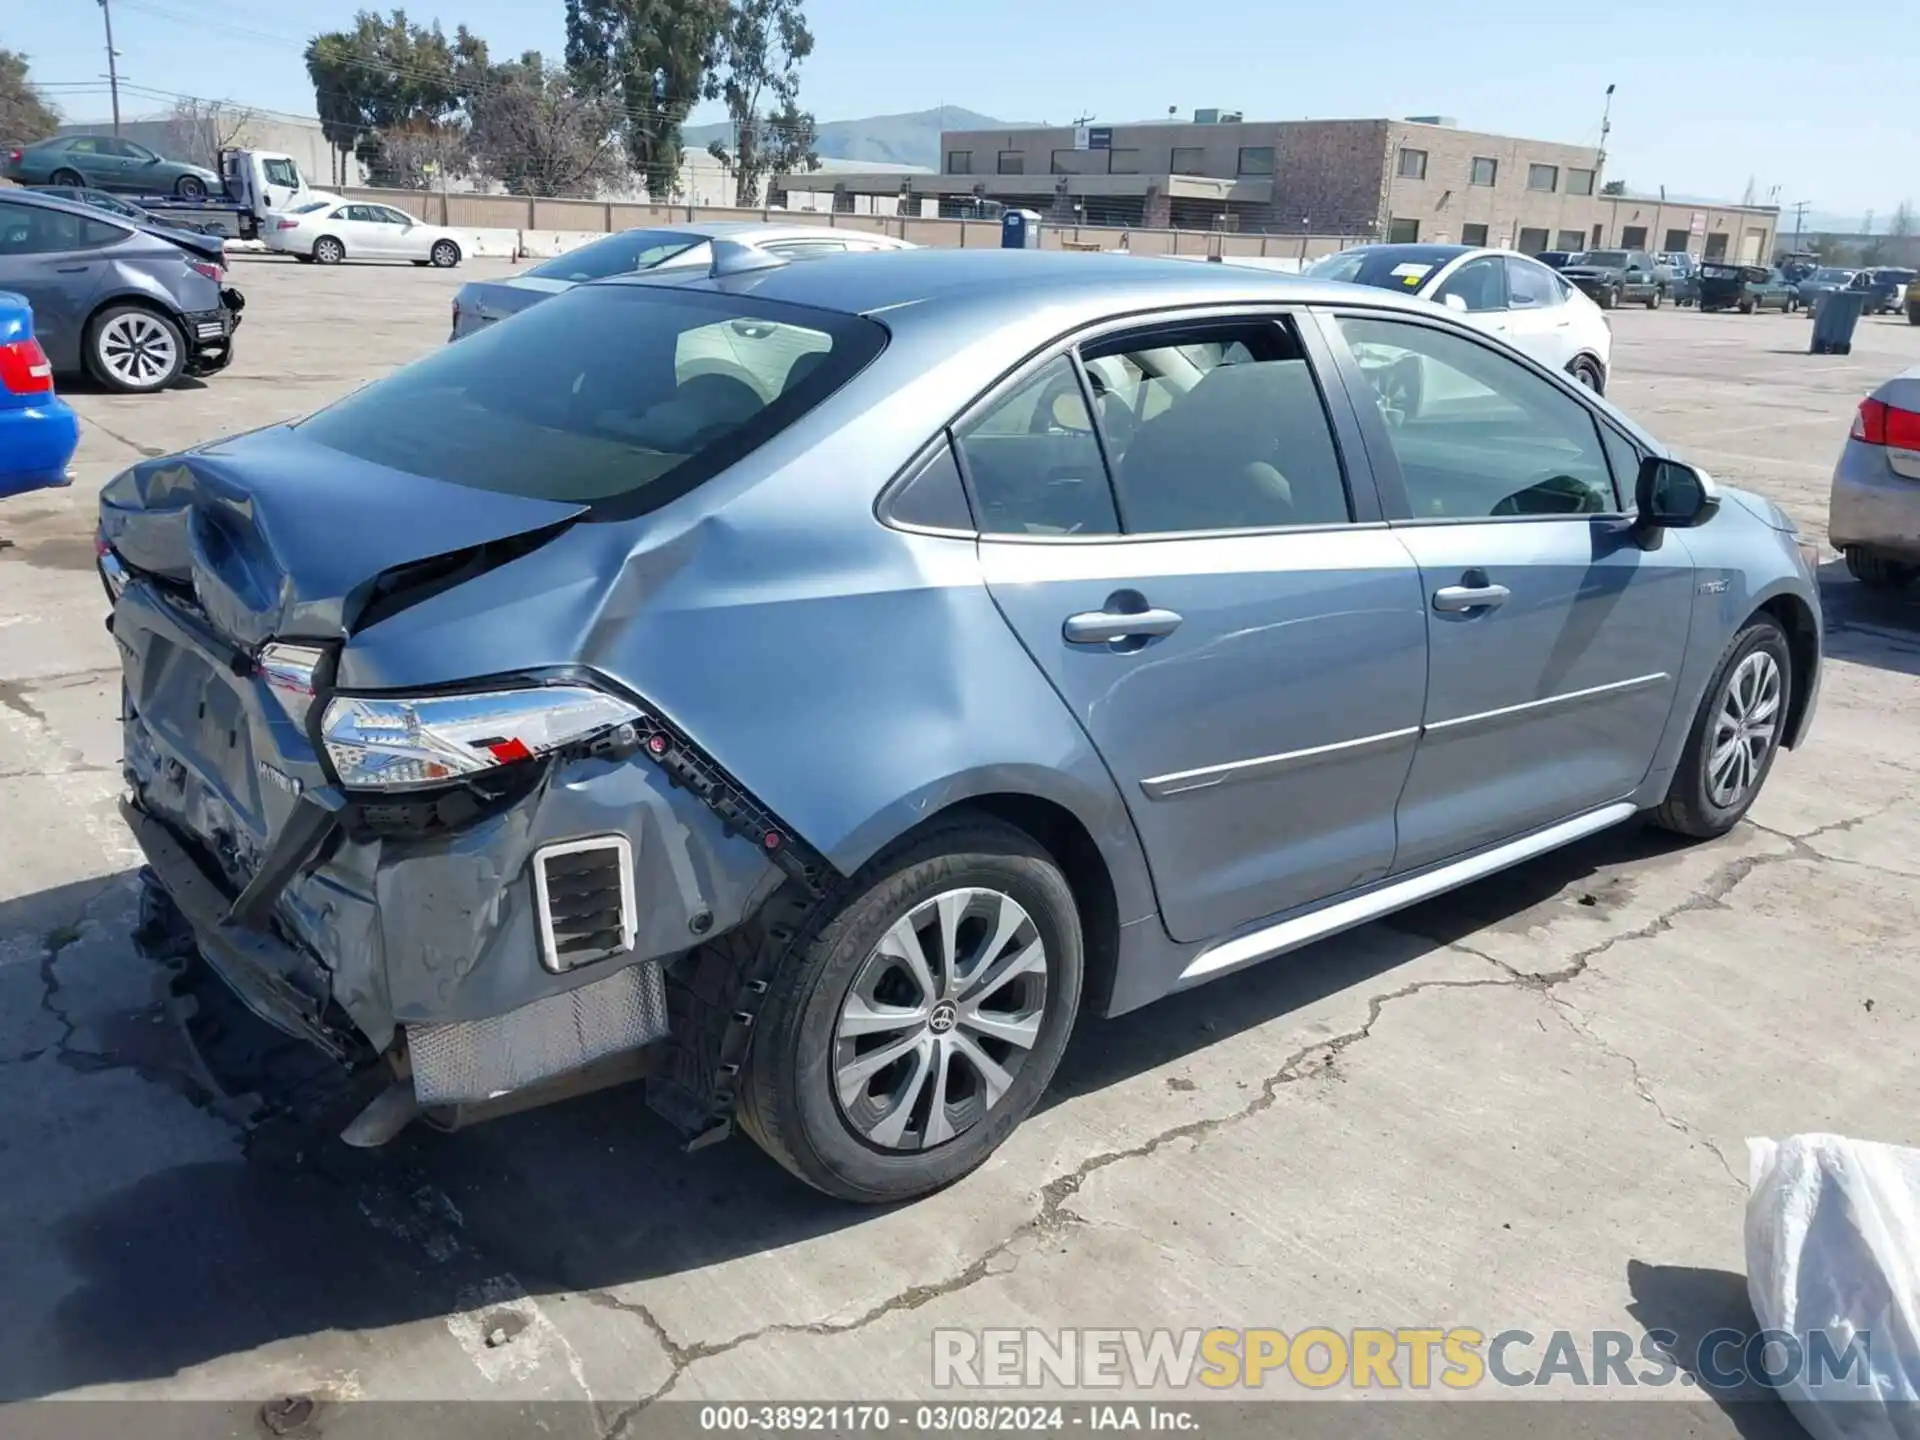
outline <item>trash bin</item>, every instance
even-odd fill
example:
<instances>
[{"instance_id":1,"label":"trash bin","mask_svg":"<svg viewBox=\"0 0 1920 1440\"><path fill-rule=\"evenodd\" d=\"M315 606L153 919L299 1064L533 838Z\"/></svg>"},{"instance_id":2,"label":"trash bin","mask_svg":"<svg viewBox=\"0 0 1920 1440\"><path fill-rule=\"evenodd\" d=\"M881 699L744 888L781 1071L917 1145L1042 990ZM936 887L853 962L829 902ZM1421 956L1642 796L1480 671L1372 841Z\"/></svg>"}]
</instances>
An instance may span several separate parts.
<instances>
[{"instance_id":1,"label":"trash bin","mask_svg":"<svg viewBox=\"0 0 1920 1440\"><path fill-rule=\"evenodd\" d=\"M1039 248L1041 244L1041 225L1042 217L1038 212L1024 209L1009 209L1002 215L1002 248Z\"/></svg>"},{"instance_id":2,"label":"trash bin","mask_svg":"<svg viewBox=\"0 0 1920 1440\"><path fill-rule=\"evenodd\" d=\"M1819 293L1814 312L1810 353L1845 355L1850 353L1852 336L1868 299L1868 291L1851 289L1836 289Z\"/></svg>"}]
</instances>

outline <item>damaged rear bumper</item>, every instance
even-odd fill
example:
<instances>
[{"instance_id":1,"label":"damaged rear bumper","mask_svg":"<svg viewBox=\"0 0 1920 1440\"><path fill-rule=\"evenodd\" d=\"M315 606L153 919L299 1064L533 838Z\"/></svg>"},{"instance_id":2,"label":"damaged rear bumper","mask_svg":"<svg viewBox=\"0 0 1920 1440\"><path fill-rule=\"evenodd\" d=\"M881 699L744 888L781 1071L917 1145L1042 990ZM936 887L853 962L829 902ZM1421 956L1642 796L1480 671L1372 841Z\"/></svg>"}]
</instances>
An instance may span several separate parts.
<instances>
[{"instance_id":1,"label":"damaged rear bumper","mask_svg":"<svg viewBox=\"0 0 1920 1440\"><path fill-rule=\"evenodd\" d=\"M692 773L673 770L657 752L569 754L529 763L511 788L458 806L408 797L374 800L324 783L299 732L264 720L263 677L215 650L194 623L136 585L116 606L115 636L130 655L123 753L130 794L122 809L156 879L209 965L256 1015L352 1067L387 1056L425 1107L483 1104L668 1038L664 969L692 948L751 917L786 877ZM608 884L620 919L611 953L568 969L554 963L558 908ZM219 721L216 751L182 727ZM615 854L620 865L582 864Z\"/></svg>"}]
</instances>

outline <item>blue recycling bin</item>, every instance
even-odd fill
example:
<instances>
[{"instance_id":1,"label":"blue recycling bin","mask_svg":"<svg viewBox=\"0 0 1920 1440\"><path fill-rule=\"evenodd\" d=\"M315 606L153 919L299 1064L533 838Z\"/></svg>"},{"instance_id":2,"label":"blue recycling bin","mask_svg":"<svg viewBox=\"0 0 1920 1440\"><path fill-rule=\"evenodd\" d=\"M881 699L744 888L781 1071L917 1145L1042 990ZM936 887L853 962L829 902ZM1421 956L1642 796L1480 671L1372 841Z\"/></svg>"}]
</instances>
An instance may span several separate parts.
<instances>
[{"instance_id":1,"label":"blue recycling bin","mask_svg":"<svg viewBox=\"0 0 1920 1440\"><path fill-rule=\"evenodd\" d=\"M1837 289L1820 292L1814 313L1810 353L1844 355L1850 354L1852 337L1869 296L1868 290Z\"/></svg>"},{"instance_id":2,"label":"blue recycling bin","mask_svg":"<svg viewBox=\"0 0 1920 1440\"><path fill-rule=\"evenodd\" d=\"M1021 209L1008 209L1002 216L1002 248L1041 248L1041 215L1036 211Z\"/></svg>"}]
</instances>

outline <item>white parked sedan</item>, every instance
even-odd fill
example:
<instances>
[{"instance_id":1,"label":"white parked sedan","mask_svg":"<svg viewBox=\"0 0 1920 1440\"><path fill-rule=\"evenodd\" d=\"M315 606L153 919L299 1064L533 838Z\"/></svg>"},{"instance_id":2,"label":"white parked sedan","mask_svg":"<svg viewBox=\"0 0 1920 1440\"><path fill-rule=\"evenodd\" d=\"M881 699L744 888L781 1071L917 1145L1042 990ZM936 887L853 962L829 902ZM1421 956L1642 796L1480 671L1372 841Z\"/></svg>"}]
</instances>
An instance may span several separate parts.
<instances>
[{"instance_id":1,"label":"white parked sedan","mask_svg":"<svg viewBox=\"0 0 1920 1440\"><path fill-rule=\"evenodd\" d=\"M1353 247L1313 262L1305 273L1317 278L1355 283L1428 299L1461 313L1548 368L1562 371L1595 392L1604 392L1610 365L1612 332L1598 306L1549 267L1514 252L1459 245L1427 244L1382 244Z\"/></svg>"},{"instance_id":2,"label":"white parked sedan","mask_svg":"<svg viewBox=\"0 0 1920 1440\"><path fill-rule=\"evenodd\" d=\"M347 260L406 260L447 269L459 264L463 254L460 232L426 223L395 208L380 204L351 201L314 202L276 216L261 234L268 248L314 263L337 264Z\"/></svg>"}]
</instances>

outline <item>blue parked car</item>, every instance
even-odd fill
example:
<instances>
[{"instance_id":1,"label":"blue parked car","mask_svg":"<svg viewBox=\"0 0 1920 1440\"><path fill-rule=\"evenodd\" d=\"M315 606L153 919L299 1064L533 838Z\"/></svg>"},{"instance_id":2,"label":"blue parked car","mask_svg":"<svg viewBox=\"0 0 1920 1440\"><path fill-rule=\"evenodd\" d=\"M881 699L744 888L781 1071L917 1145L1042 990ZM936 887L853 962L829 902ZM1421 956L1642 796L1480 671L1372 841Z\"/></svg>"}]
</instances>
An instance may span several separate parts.
<instances>
[{"instance_id":1,"label":"blue parked car","mask_svg":"<svg viewBox=\"0 0 1920 1440\"><path fill-rule=\"evenodd\" d=\"M844 1199L885 1202L929 1193L979 1165L1041 1098L1077 1022L1142 1006L1638 817L1697 840L1732 830L1812 716L1820 677L1820 594L1794 522L1762 497L1719 488L1590 390L1430 300L1308 277L1139 257L935 249L797 262L716 240L708 273L639 272L576 285L300 419L134 465L101 492L100 567L124 674L125 815L148 861L141 944L201 957L256 1013L388 1087L347 1129L354 1144L380 1143L420 1111L451 1126L647 1066L647 1101L702 1144L737 1124L803 1180Z\"/></svg>"},{"instance_id":2,"label":"blue parked car","mask_svg":"<svg viewBox=\"0 0 1920 1440\"><path fill-rule=\"evenodd\" d=\"M68 483L67 465L78 443L78 421L73 411L55 396L50 361L34 336L32 309L22 295L0 290L0 497Z\"/></svg>"}]
</instances>

